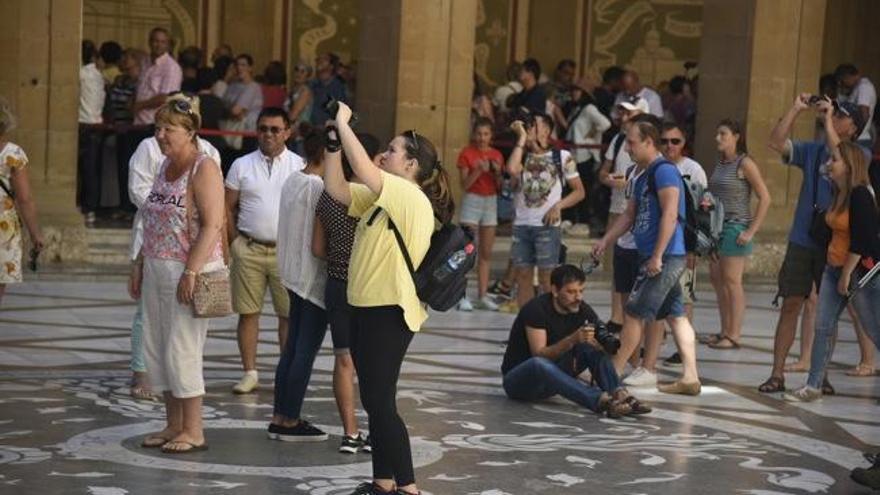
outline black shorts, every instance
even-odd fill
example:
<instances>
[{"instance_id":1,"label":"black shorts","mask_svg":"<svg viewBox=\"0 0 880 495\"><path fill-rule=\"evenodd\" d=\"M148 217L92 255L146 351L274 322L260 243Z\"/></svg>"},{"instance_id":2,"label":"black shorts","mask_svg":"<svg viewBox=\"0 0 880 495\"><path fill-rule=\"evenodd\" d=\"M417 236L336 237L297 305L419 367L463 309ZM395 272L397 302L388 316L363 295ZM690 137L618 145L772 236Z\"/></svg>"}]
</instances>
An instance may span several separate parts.
<instances>
[{"instance_id":1,"label":"black shorts","mask_svg":"<svg viewBox=\"0 0 880 495\"><path fill-rule=\"evenodd\" d=\"M352 317L352 309L347 300L347 282L328 276L325 291L325 304L328 323L330 327L334 353L338 355L349 351L351 337Z\"/></svg>"},{"instance_id":2,"label":"black shorts","mask_svg":"<svg viewBox=\"0 0 880 495\"><path fill-rule=\"evenodd\" d=\"M778 295L783 298L793 296L808 298L814 286L818 289L826 262L826 251L821 249L812 249L788 242L786 253L778 277Z\"/></svg>"},{"instance_id":3,"label":"black shorts","mask_svg":"<svg viewBox=\"0 0 880 495\"><path fill-rule=\"evenodd\" d=\"M639 272L639 255L637 249L625 249L615 244L613 256L613 273L614 291L620 293L630 293L632 290Z\"/></svg>"}]
</instances>

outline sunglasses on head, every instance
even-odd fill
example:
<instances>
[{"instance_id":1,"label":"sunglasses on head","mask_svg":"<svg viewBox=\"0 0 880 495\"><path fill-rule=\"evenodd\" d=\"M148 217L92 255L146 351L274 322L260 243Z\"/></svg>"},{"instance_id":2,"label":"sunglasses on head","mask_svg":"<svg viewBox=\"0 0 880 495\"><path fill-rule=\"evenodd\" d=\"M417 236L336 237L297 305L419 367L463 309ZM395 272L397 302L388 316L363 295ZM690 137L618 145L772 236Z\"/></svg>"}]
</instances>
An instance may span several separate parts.
<instances>
[{"instance_id":1,"label":"sunglasses on head","mask_svg":"<svg viewBox=\"0 0 880 495\"><path fill-rule=\"evenodd\" d=\"M415 130L410 130L409 132L415 153L419 151L418 137L417 139L417 135L418 136Z\"/></svg>"},{"instance_id":2,"label":"sunglasses on head","mask_svg":"<svg viewBox=\"0 0 880 495\"><path fill-rule=\"evenodd\" d=\"M284 128L277 126L259 125L257 128L260 133L265 133L278 134L287 128Z\"/></svg>"},{"instance_id":3,"label":"sunglasses on head","mask_svg":"<svg viewBox=\"0 0 880 495\"><path fill-rule=\"evenodd\" d=\"M176 112L188 115L194 115L193 105L188 100L184 99L174 99L171 107Z\"/></svg>"},{"instance_id":4,"label":"sunglasses on head","mask_svg":"<svg viewBox=\"0 0 880 495\"><path fill-rule=\"evenodd\" d=\"M683 140L679 138L661 138L660 141L661 145L667 145L671 144L676 146L682 144Z\"/></svg>"}]
</instances>

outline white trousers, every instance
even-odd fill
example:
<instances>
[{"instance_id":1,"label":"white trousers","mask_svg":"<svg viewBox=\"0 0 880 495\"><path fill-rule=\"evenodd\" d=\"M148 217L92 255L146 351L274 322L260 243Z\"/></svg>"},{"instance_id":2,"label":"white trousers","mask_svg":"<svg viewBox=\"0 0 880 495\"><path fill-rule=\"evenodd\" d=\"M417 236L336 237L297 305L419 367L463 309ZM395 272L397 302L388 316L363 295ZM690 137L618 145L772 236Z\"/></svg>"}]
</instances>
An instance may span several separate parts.
<instances>
[{"instance_id":1,"label":"white trousers","mask_svg":"<svg viewBox=\"0 0 880 495\"><path fill-rule=\"evenodd\" d=\"M185 265L179 261L148 258L144 262L144 276L142 288L142 298L144 306L143 330L144 357L151 386L155 391L170 392L174 398L184 399L202 396L205 392L203 374L203 351L207 336L209 320L193 317L192 306L180 304L177 300L177 287ZM224 266L222 261L207 263L202 271L210 271Z\"/></svg>"}]
</instances>

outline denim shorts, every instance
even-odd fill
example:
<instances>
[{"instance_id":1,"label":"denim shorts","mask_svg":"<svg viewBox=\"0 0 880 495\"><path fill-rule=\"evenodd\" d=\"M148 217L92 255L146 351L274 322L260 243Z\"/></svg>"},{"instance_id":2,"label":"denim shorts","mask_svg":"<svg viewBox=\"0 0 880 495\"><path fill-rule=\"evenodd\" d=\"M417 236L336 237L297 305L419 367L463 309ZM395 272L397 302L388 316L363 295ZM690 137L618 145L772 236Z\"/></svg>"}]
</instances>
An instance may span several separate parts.
<instances>
[{"instance_id":1,"label":"denim shorts","mask_svg":"<svg viewBox=\"0 0 880 495\"><path fill-rule=\"evenodd\" d=\"M496 226L498 222L497 207L497 195L485 196L466 192L463 196L460 209L460 224L483 226Z\"/></svg>"},{"instance_id":2,"label":"denim shorts","mask_svg":"<svg viewBox=\"0 0 880 495\"><path fill-rule=\"evenodd\" d=\"M664 256L661 273L650 278L646 272L647 258L642 258L640 262L639 273L632 291L625 306L625 310L628 315L647 321L660 320L669 317L679 317L685 315L682 290L680 282L682 274L686 267L686 256Z\"/></svg>"},{"instance_id":3,"label":"denim shorts","mask_svg":"<svg viewBox=\"0 0 880 495\"><path fill-rule=\"evenodd\" d=\"M556 267L559 263L561 240L561 228L556 226L534 226L514 225L512 232L511 258L513 265L519 267L536 266L540 269L551 269Z\"/></svg>"}]
</instances>

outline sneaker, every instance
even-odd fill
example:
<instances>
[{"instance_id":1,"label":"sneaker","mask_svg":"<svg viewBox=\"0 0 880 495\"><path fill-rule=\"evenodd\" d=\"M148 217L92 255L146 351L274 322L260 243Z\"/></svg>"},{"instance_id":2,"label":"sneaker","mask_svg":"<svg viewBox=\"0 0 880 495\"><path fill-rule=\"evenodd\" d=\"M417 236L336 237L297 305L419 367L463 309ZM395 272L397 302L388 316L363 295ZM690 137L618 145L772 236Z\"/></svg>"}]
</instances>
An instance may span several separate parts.
<instances>
[{"instance_id":1,"label":"sneaker","mask_svg":"<svg viewBox=\"0 0 880 495\"><path fill-rule=\"evenodd\" d=\"M498 311L499 306L487 295L475 301L473 305L474 309L490 311Z\"/></svg>"},{"instance_id":2,"label":"sneaker","mask_svg":"<svg viewBox=\"0 0 880 495\"><path fill-rule=\"evenodd\" d=\"M680 353L676 352L675 353L663 361L664 365L671 367L680 367L682 364Z\"/></svg>"},{"instance_id":3,"label":"sneaker","mask_svg":"<svg viewBox=\"0 0 880 495\"><path fill-rule=\"evenodd\" d=\"M358 485L355 490L351 495L366 495L387 494L391 494L394 492L388 492L382 491L379 487L375 486L372 482L365 482Z\"/></svg>"},{"instance_id":4,"label":"sneaker","mask_svg":"<svg viewBox=\"0 0 880 495\"><path fill-rule=\"evenodd\" d=\"M670 394L674 394L695 396L700 394L701 390L701 383L698 381L690 383L685 383L680 381L678 381L656 385L659 392Z\"/></svg>"},{"instance_id":5,"label":"sneaker","mask_svg":"<svg viewBox=\"0 0 880 495\"><path fill-rule=\"evenodd\" d=\"M876 490L880 489L880 466L876 465L869 468L865 468L857 467L851 471L850 476L852 480L859 484Z\"/></svg>"},{"instance_id":6,"label":"sneaker","mask_svg":"<svg viewBox=\"0 0 880 495\"><path fill-rule=\"evenodd\" d=\"M834 387L829 383L827 376L823 379L823 381L821 389L822 395L826 395L830 396L836 394Z\"/></svg>"},{"instance_id":7,"label":"sneaker","mask_svg":"<svg viewBox=\"0 0 880 495\"><path fill-rule=\"evenodd\" d=\"M370 435L365 436L361 435L363 440L363 442L361 446L361 451L365 453L372 453L372 449L371 440L369 436Z\"/></svg>"},{"instance_id":8,"label":"sneaker","mask_svg":"<svg viewBox=\"0 0 880 495\"><path fill-rule=\"evenodd\" d=\"M366 440L364 436L360 433L355 436L344 435L338 450L341 453L356 454L360 449L361 451Z\"/></svg>"},{"instance_id":9,"label":"sneaker","mask_svg":"<svg viewBox=\"0 0 880 495\"><path fill-rule=\"evenodd\" d=\"M246 394L250 393L254 391L259 387L258 378L257 374L249 373L245 373L236 385L234 385L232 390L236 394Z\"/></svg>"},{"instance_id":10,"label":"sneaker","mask_svg":"<svg viewBox=\"0 0 880 495\"><path fill-rule=\"evenodd\" d=\"M657 374L642 367L639 367L623 380L623 384L632 387L655 386L657 382Z\"/></svg>"},{"instance_id":11,"label":"sneaker","mask_svg":"<svg viewBox=\"0 0 880 495\"><path fill-rule=\"evenodd\" d=\"M491 294L505 297L510 299L511 295L511 287L507 286L501 280L495 282L489 287L488 292Z\"/></svg>"},{"instance_id":12,"label":"sneaker","mask_svg":"<svg viewBox=\"0 0 880 495\"><path fill-rule=\"evenodd\" d=\"M279 430L281 427L280 426L273 423L270 423L267 430L267 435L270 440L278 440L278 434Z\"/></svg>"},{"instance_id":13,"label":"sneaker","mask_svg":"<svg viewBox=\"0 0 880 495\"><path fill-rule=\"evenodd\" d=\"M788 402L812 402L822 398L822 394L821 389L814 388L807 385L806 385L793 391L784 393L783 396L784 400Z\"/></svg>"},{"instance_id":14,"label":"sneaker","mask_svg":"<svg viewBox=\"0 0 880 495\"><path fill-rule=\"evenodd\" d=\"M460 311L469 312L473 311L473 306L469 300L465 297L458 303L458 305L457 309Z\"/></svg>"},{"instance_id":15,"label":"sneaker","mask_svg":"<svg viewBox=\"0 0 880 495\"><path fill-rule=\"evenodd\" d=\"M515 301L511 300L503 303L498 306L498 311L504 313L515 314L519 314L519 306Z\"/></svg>"},{"instance_id":16,"label":"sneaker","mask_svg":"<svg viewBox=\"0 0 880 495\"><path fill-rule=\"evenodd\" d=\"M96 216L95 212L88 212L84 214L84 220L85 226L91 228L95 226L96 220Z\"/></svg>"},{"instance_id":17,"label":"sneaker","mask_svg":"<svg viewBox=\"0 0 880 495\"><path fill-rule=\"evenodd\" d=\"M313 426L308 421L300 420L298 424L292 427L276 426L276 439L281 441L290 442L309 442L324 441L328 439L329 435L323 431Z\"/></svg>"}]
</instances>

